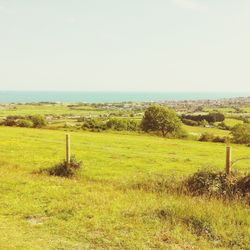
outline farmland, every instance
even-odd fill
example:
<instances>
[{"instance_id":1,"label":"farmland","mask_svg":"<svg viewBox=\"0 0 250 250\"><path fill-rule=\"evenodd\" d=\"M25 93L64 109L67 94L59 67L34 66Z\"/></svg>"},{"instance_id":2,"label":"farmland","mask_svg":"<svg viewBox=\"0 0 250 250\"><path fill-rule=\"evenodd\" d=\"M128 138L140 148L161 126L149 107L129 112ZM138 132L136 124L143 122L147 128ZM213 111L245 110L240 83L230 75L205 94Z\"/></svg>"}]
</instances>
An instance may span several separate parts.
<instances>
[{"instance_id":1,"label":"farmland","mask_svg":"<svg viewBox=\"0 0 250 250\"><path fill-rule=\"evenodd\" d=\"M216 171L224 171L225 163L225 143L199 142L199 137L206 132L222 138L231 136L230 129L220 128L220 122L209 125L192 126L182 125L187 134L186 139L169 139L137 130L85 130L82 125L85 120L94 120L105 122L110 119L131 120L140 123L144 112L151 103L84 104L48 103L33 103L29 104L0 104L0 121L5 121L7 117L26 118L33 115L43 115L47 124L41 128L27 128L15 126L0 126L0 231L0 249L248 249L250 242L250 220L249 205L240 199L228 200L214 197L198 196L178 192L178 187L188 178L199 170ZM195 107L190 111L190 104L185 103L170 103L180 116L184 113L191 114L206 114L215 110L225 115L224 125L230 128L248 120L248 106L241 103L241 107L217 107L212 105L204 106L200 111L200 103L191 103ZM65 133L71 134L71 152L78 160L83 162L83 166L74 177L69 178L50 176L44 171L65 159ZM250 146L232 144L233 160L250 156ZM232 167L239 176L245 176L249 171L249 161L240 161Z\"/></svg>"},{"instance_id":2,"label":"farmland","mask_svg":"<svg viewBox=\"0 0 250 250\"><path fill-rule=\"evenodd\" d=\"M151 248L164 249L190 249L194 248L209 249L245 249L249 246L250 226L249 207L239 202L225 202L221 200L198 198L168 192L148 191L144 188L136 188L140 183L149 184L159 178L177 182L201 168L222 170L224 166L225 148L223 144L168 139L136 134L76 132L71 132L72 144L72 154L84 162L84 167L75 178L69 179L38 174L36 170L49 167L64 158L64 142L65 132L61 131L0 127L1 162L0 175L0 186L1 190L0 201L0 226L1 230L0 245L3 249L97 249L109 248L118 249L147 249ZM238 145L233 145L233 158L249 156L250 148ZM247 162L242 162L237 165L238 171L243 174L249 170Z\"/></svg>"}]
</instances>

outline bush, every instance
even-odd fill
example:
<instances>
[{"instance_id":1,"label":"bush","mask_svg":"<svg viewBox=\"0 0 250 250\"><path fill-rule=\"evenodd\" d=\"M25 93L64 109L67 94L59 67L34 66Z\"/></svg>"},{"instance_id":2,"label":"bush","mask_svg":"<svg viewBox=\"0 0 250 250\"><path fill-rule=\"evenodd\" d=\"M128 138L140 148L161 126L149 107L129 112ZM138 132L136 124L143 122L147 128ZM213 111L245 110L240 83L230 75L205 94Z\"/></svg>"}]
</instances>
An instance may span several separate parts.
<instances>
[{"instance_id":1,"label":"bush","mask_svg":"<svg viewBox=\"0 0 250 250\"><path fill-rule=\"evenodd\" d=\"M76 157L72 157L70 162L68 165L66 161L60 162L62 163L57 164L51 168L45 170L48 174L54 176L67 177L71 177L75 175L77 170L82 166L82 162L81 161L79 162L74 158Z\"/></svg>"},{"instance_id":2,"label":"bush","mask_svg":"<svg viewBox=\"0 0 250 250\"><path fill-rule=\"evenodd\" d=\"M196 173L185 181L184 180L184 185L187 191L192 195L197 196L201 195L216 196L222 196L226 195L230 196L234 194L236 190L235 185L237 181L236 175L232 174L229 176L225 176L227 175L223 172L217 172L201 171Z\"/></svg>"},{"instance_id":3,"label":"bush","mask_svg":"<svg viewBox=\"0 0 250 250\"><path fill-rule=\"evenodd\" d=\"M248 174L248 175L239 180L236 184L236 188L238 192L242 194L244 196L248 195L249 197L250 193L250 174Z\"/></svg>"},{"instance_id":4,"label":"bush","mask_svg":"<svg viewBox=\"0 0 250 250\"><path fill-rule=\"evenodd\" d=\"M195 121L188 119L183 118L181 119L184 124L190 126L199 126L199 123L196 121Z\"/></svg>"},{"instance_id":5,"label":"bush","mask_svg":"<svg viewBox=\"0 0 250 250\"><path fill-rule=\"evenodd\" d=\"M250 205L250 174L244 177L240 177L233 173L227 175L223 172L217 172L201 171L196 173L183 182L181 186L181 190L188 194L195 196L205 195L210 197L227 198L234 199L232 198L240 199Z\"/></svg>"},{"instance_id":6,"label":"bush","mask_svg":"<svg viewBox=\"0 0 250 250\"><path fill-rule=\"evenodd\" d=\"M107 126L107 128L116 130L118 131L127 130L127 123L125 119L112 118L108 120L106 124Z\"/></svg>"},{"instance_id":7,"label":"bush","mask_svg":"<svg viewBox=\"0 0 250 250\"><path fill-rule=\"evenodd\" d=\"M7 116L4 121L3 121L1 125L8 126L17 126L17 123L18 119L23 119L23 117L21 116Z\"/></svg>"},{"instance_id":8,"label":"bush","mask_svg":"<svg viewBox=\"0 0 250 250\"><path fill-rule=\"evenodd\" d=\"M218 124L218 128L224 130L230 130L230 126L226 125L225 122L222 122Z\"/></svg>"},{"instance_id":9,"label":"bush","mask_svg":"<svg viewBox=\"0 0 250 250\"><path fill-rule=\"evenodd\" d=\"M82 129L93 131L99 131L106 130L107 128L106 123L99 119L87 118L89 119L85 119L82 126Z\"/></svg>"},{"instance_id":10,"label":"bush","mask_svg":"<svg viewBox=\"0 0 250 250\"><path fill-rule=\"evenodd\" d=\"M6 118L2 123L1 125L8 126L12 127L17 125L16 120L14 119Z\"/></svg>"},{"instance_id":11,"label":"bush","mask_svg":"<svg viewBox=\"0 0 250 250\"><path fill-rule=\"evenodd\" d=\"M36 115L28 117L30 118L30 119L33 123L33 127L36 128L40 128L46 125L46 122L44 116L40 115Z\"/></svg>"},{"instance_id":12,"label":"bush","mask_svg":"<svg viewBox=\"0 0 250 250\"><path fill-rule=\"evenodd\" d=\"M213 138L212 142L221 143L225 143L226 142L226 138L224 137L217 136Z\"/></svg>"},{"instance_id":13,"label":"bush","mask_svg":"<svg viewBox=\"0 0 250 250\"><path fill-rule=\"evenodd\" d=\"M135 131L139 130L139 123L137 121L128 119L126 119L112 118L107 121L106 125L108 129L111 129L119 131L124 131L122 130L129 131Z\"/></svg>"},{"instance_id":14,"label":"bush","mask_svg":"<svg viewBox=\"0 0 250 250\"><path fill-rule=\"evenodd\" d=\"M202 135L200 136L199 141L206 142L210 141L210 142L214 140L214 138L215 138L213 134L209 133L205 132L207 133L200 134Z\"/></svg>"},{"instance_id":15,"label":"bush","mask_svg":"<svg viewBox=\"0 0 250 250\"><path fill-rule=\"evenodd\" d=\"M250 142L250 124L236 124L232 129L231 133L233 136L233 140L235 143L244 144L249 144Z\"/></svg>"},{"instance_id":16,"label":"bush","mask_svg":"<svg viewBox=\"0 0 250 250\"><path fill-rule=\"evenodd\" d=\"M21 119L17 121L16 125L20 127L25 127L30 128L34 126L33 122L30 120L25 119Z\"/></svg>"}]
</instances>

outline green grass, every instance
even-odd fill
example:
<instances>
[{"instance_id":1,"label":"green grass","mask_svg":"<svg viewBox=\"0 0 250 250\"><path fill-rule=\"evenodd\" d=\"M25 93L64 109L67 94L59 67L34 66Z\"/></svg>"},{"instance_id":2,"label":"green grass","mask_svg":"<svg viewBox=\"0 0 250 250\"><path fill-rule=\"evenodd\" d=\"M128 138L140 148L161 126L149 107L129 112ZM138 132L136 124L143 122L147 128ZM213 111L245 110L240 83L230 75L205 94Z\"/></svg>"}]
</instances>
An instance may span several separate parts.
<instances>
[{"instance_id":1,"label":"green grass","mask_svg":"<svg viewBox=\"0 0 250 250\"><path fill-rule=\"evenodd\" d=\"M72 151L76 158L84 162L84 167L77 177L73 179L67 179L39 174L34 174L34 171L50 167L64 158L64 142L65 132L59 131L0 127L0 249L248 249L250 236L250 224L249 207L237 201L227 202L212 199L198 198L170 193L151 192L134 188L136 184L152 180L163 176L178 181L200 169L211 169L224 170L225 145L214 143L205 143L193 141L163 139L159 137L134 134L77 132L71 132ZM238 145L233 145L233 158L246 157L250 155L250 148ZM242 161L235 166L240 173L249 172L249 162Z\"/></svg>"},{"instance_id":2,"label":"green grass","mask_svg":"<svg viewBox=\"0 0 250 250\"><path fill-rule=\"evenodd\" d=\"M105 111L101 111L88 106L83 106L80 108L73 108L73 109L69 107L65 104L53 104L31 105L27 105L29 104L21 105L17 104L13 104L11 105L1 106L0 109L0 117L5 117L11 115L20 115L22 116L39 114L42 115L51 115L49 114L58 115L70 115L97 114L101 114L108 113Z\"/></svg>"},{"instance_id":3,"label":"green grass","mask_svg":"<svg viewBox=\"0 0 250 250\"><path fill-rule=\"evenodd\" d=\"M225 118L225 124L228 126L232 127L238 124L243 124L243 121L241 120L227 118L226 120Z\"/></svg>"},{"instance_id":4,"label":"green grass","mask_svg":"<svg viewBox=\"0 0 250 250\"><path fill-rule=\"evenodd\" d=\"M190 135L199 136L204 133L210 133L215 135L216 136L220 136L225 137L223 136L228 136L230 135L230 131L218 129L219 128L211 128L201 127L193 126L183 125L183 127Z\"/></svg>"},{"instance_id":5,"label":"green grass","mask_svg":"<svg viewBox=\"0 0 250 250\"><path fill-rule=\"evenodd\" d=\"M246 112L250 113L250 107L243 107L242 110L246 111Z\"/></svg>"},{"instance_id":6,"label":"green grass","mask_svg":"<svg viewBox=\"0 0 250 250\"><path fill-rule=\"evenodd\" d=\"M221 108L216 107L212 108L204 108L205 113L206 112L209 112L218 111L225 114L228 113L236 112L235 111L235 109L230 107L225 107Z\"/></svg>"}]
</instances>

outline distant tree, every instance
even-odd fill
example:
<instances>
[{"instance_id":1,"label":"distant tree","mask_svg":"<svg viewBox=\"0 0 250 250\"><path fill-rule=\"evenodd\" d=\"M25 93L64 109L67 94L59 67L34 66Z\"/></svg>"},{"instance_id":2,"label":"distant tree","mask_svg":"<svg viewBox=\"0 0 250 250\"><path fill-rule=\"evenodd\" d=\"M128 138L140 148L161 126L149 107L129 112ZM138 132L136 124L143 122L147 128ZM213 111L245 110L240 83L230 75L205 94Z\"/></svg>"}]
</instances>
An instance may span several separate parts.
<instances>
[{"instance_id":1,"label":"distant tree","mask_svg":"<svg viewBox=\"0 0 250 250\"><path fill-rule=\"evenodd\" d=\"M141 127L143 131L148 132L152 131L157 132L161 132L162 136L164 136L164 138L167 134L171 134L178 133L181 129L181 121L175 111L158 105L154 105L147 108L147 109L142 120Z\"/></svg>"},{"instance_id":2,"label":"distant tree","mask_svg":"<svg viewBox=\"0 0 250 250\"><path fill-rule=\"evenodd\" d=\"M223 114L219 112L211 112L211 113L204 115L192 115L188 114L188 115L183 114L182 117L182 119L186 119L196 121L200 121L198 122L205 120L210 123L219 122L221 122L225 120L225 118L224 114Z\"/></svg>"},{"instance_id":3,"label":"distant tree","mask_svg":"<svg viewBox=\"0 0 250 250\"><path fill-rule=\"evenodd\" d=\"M33 123L33 127L38 128L40 128L46 125L46 122L44 116L40 115L33 115L35 116L31 116L30 119Z\"/></svg>"},{"instance_id":4,"label":"distant tree","mask_svg":"<svg viewBox=\"0 0 250 250\"><path fill-rule=\"evenodd\" d=\"M233 141L236 143L245 144L249 144L250 142L250 124L238 124L233 127L231 132L233 136Z\"/></svg>"},{"instance_id":5,"label":"distant tree","mask_svg":"<svg viewBox=\"0 0 250 250\"><path fill-rule=\"evenodd\" d=\"M210 119L209 122L223 122L225 119L225 115L219 112L211 112L210 114L209 112L208 118Z\"/></svg>"}]
</instances>

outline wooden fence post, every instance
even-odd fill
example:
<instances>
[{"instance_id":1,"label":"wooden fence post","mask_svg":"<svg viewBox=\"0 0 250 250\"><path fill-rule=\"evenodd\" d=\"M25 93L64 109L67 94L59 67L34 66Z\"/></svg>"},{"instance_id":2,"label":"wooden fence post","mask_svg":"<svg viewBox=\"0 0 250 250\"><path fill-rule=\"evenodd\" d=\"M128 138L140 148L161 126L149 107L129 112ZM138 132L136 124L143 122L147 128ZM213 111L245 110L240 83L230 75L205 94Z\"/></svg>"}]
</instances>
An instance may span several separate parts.
<instances>
[{"instance_id":1,"label":"wooden fence post","mask_svg":"<svg viewBox=\"0 0 250 250\"><path fill-rule=\"evenodd\" d=\"M231 171L231 163L232 165L231 158L231 147L228 145L227 144L226 151L226 165L225 172L226 170L226 175L229 175Z\"/></svg>"},{"instance_id":2,"label":"wooden fence post","mask_svg":"<svg viewBox=\"0 0 250 250\"><path fill-rule=\"evenodd\" d=\"M66 163L69 164L70 164L70 135L68 134L66 134Z\"/></svg>"}]
</instances>

